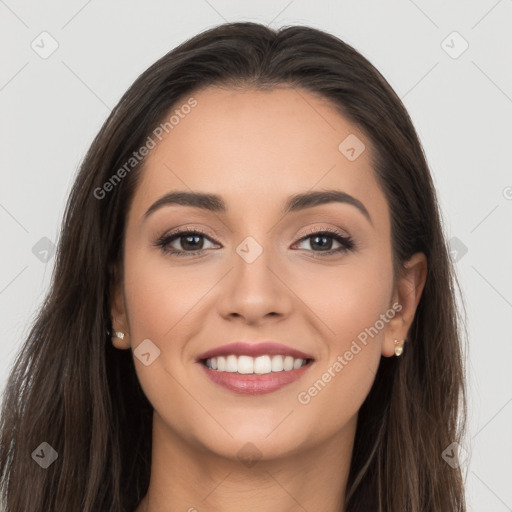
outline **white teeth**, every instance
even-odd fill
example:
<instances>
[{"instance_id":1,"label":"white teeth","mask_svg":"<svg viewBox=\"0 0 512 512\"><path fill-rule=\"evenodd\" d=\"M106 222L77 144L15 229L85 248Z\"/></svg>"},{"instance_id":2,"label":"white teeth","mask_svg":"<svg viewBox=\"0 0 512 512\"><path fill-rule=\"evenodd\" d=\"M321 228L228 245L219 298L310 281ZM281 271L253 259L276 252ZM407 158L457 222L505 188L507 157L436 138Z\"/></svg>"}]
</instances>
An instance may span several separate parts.
<instances>
[{"instance_id":1,"label":"white teeth","mask_svg":"<svg viewBox=\"0 0 512 512\"><path fill-rule=\"evenodd\" d=\"M226 364L225 371L228 372L237 372L237 357L234 355L229 355L226 359Z\"/></svg>"},{"instance_id":2,"label":"white teeth","mask_svg":"<svg viewBox=\"0 0 512 512\"><path fill-rule=\"evenodd\" d=\"M271 367L271 360L270 356L266 355L261 356L257 357L254 360L254 373L259 374L264 374L272 372Z\"/></svg>"},{"instance_id":3,"label":"white teeth","mask_svg":"<svg viewBox=\"0 0 512 512\"><path fill-rule=\"evenodd\" d=\"M220 356L212 358L206 360L206 366L211 369L219 371L231 372L232 373L237 372L240 374L265 374L273 372L290 371L294 369L298 369L304 365L307 360L301 359L295 359L291 356L277 355L272 356L268 355L264 355L253 358L253 357L245 355L238 356L234 355Z\"/></svg>"},{"instance_id":4,"label":"white teeth","mask_svg":"<svg viewBox=\"0 0 512 512\"><path fill-rule=\"evenodd\" d=\"M238 373L245 374L251 374L253 373L254 365L254 360L252 357L246 356L239 356L238 359Z\"/></svg>"},{"instance_id":5,"label":"white teeth","mask_svg":"<svg viewBox=\"0 0 512 512\"><path fill-rule=\"evenodd\" d=\"M303 363L303 360L301 359L296 359L295 361L294 359L293 368L296 369L297 369L301 367Z\"/></svg>"},{"instance_id":6,"label":"white teeth","mask_svg":"<svg viewBox=\"0 0 512 512\"><path fill-rule=\"evenodd\" d=\"M284 359L284 363L283 364L285 372L293 369L294 361L294 360L292 356L286 356Z\"/></svg>"},{"instance_id":7,"label":"white teeth","mask_svg":"<svg viewBox=\"0 0 512 512\"><path fill-rule=\"evenodd\" d=\"M283 366L283 356L279 355L277 355L272 357L271 364L271 368L272 372L283 371L284 367Z\"/></svg>"}]
</instances>

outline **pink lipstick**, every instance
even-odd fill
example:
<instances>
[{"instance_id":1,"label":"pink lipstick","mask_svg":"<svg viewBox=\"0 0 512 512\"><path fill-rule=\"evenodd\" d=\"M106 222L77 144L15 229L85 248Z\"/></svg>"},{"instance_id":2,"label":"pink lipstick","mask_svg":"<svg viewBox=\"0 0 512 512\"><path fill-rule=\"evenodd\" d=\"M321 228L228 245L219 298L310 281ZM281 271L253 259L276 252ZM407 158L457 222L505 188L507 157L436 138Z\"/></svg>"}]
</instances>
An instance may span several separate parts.
<instances>
[{"instance_id":1,"label":"pink lipstick","mask_svg":"<svg viewBox=\"0 0 512 512\"><path fill-rule=\"evenodd\" d=\"M311 355L291 347L278 343L266 341L262 343L254 343L236 342L209 350L197 356L197 361L211 381L235 393L256 395L275 391L299 379L313 364L314 359Z\"/></svg>"}]
</instances>

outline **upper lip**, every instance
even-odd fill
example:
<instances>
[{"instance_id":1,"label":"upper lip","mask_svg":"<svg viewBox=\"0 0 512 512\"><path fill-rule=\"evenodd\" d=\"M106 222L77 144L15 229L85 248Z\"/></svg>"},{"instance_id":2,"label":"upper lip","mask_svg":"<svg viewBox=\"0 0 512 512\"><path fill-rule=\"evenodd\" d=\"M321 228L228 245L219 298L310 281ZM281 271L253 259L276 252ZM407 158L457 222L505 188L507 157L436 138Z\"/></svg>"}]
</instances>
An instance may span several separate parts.
<instances>
[{"instance_id":1,"label":"upper lip","mask_svg":"<svg viewBox=\"0 0 512 512\"><path fill-rule=\"evenodd\" d=\"M226 344L209 350L201 354L197 358L198 361L209 359L213 357L232 355L245 355L253 357L257 357L263 355L278 355L291 356L297 359L313 359L312 356L294 348L285 345L280 343L268 341L257 343L237 342Z\"/></svg>"}]
</instances>

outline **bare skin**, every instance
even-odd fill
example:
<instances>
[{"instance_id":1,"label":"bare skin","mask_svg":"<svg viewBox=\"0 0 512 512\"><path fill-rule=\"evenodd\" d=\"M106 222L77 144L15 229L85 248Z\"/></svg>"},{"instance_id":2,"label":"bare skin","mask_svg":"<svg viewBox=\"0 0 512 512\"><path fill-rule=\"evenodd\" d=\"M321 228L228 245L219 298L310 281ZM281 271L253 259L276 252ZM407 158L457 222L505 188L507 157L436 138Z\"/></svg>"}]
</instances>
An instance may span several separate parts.
<instances>
[{"instance_id":1,"label":"bare skin","mask_svg":"<svg viewBox=\"0 0 512 512\"><path fill-rule=\"evenodd\" d=\"M390 223L388 203L375 178L370 162L371 142L327 102L303 90L241 91L208 88L193 95L199 104L150 152L127 217L122 283L117 287L112 312L114 328L127 334L124 339L114 338L116 348L133 350L148 338L161 352L148 367L134 356L138 379L154 409L151 487L135 512L219 512L306 511L339 512L343 508L358 411L371 388L381 357L394 357L395 339L406 339L426 279L426 256L416 253L406 265L406 271L393 282ZM210 381L195 358L204 351L237 340L252 342L271 339L313 355L314 363L300 379L276 391L254 396L236 394ZM363 203L371 220L351 203L331 202L285 214L281 210L290 195L334 189L345 192ZM171 191L201 192L220 195L226 204L226 212L214 212L186 205L163 205L145 217L145 212L160 198ZM393 314L359 352L345 362L341 371L333 371L333 364L350 349L357 336L391 310ZM312 234L332 229L354 241L354 248L326 256ZM175 256L154 245L161 236L177 228L207 233L190 250L179 236L167 245L186 254ZM358 158L351 162L337 147L350 134L355 134L367 147ZM263 251L251 264L238 255L236 248L250 235ZM238 452L252 442L260 457L254 465L245 464ZM315 396L307 392L330 368L331 379ZM328 232L327 251L344 247ZM299 392L310 401L298 401Z\"/></svg>"}]
</instances>

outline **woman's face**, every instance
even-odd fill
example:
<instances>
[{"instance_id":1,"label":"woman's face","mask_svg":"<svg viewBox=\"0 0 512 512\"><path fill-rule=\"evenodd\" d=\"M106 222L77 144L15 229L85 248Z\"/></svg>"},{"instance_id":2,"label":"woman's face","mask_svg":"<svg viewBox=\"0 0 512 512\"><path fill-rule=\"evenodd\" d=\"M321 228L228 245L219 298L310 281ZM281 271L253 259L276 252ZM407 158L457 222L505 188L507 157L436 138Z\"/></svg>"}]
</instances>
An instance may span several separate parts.
<instances>
[{"instance_id":1,"label":"woman's face","mask_svg":"<svg viewBox=\"0 0 512 512\"><path fill-rule=\"evenodd\" d=\"M155 410L155 418L170 435L195 448L233 458L250 441L264 457L273 458L308 449L334 436L353 435L358 410L372 386L381 355L392 356L395 338L403 339L412 318L393 283L389 207L371 169L370 141L326 102L303 90L241 91L208 88L193 95L198 104L189 110L149 154L128 215L124 254L124 279L113 308L114 327L128 333L140 384ZM223 351L227 366L222 372L220 357L210 362L219 369L209 369L198 357L224 345L242 341L253 346L269 340L285 347L264 347L252 357L231 347ZM313 360L299 370L282 370L283 357L294 348ZM214 195L218 198L193 205L161 199L173 193ZM335 190L342 200L294 201L291 197ZM184 235L172 237L176 231L201 231Z\"/></svg>"}]
</instances>

